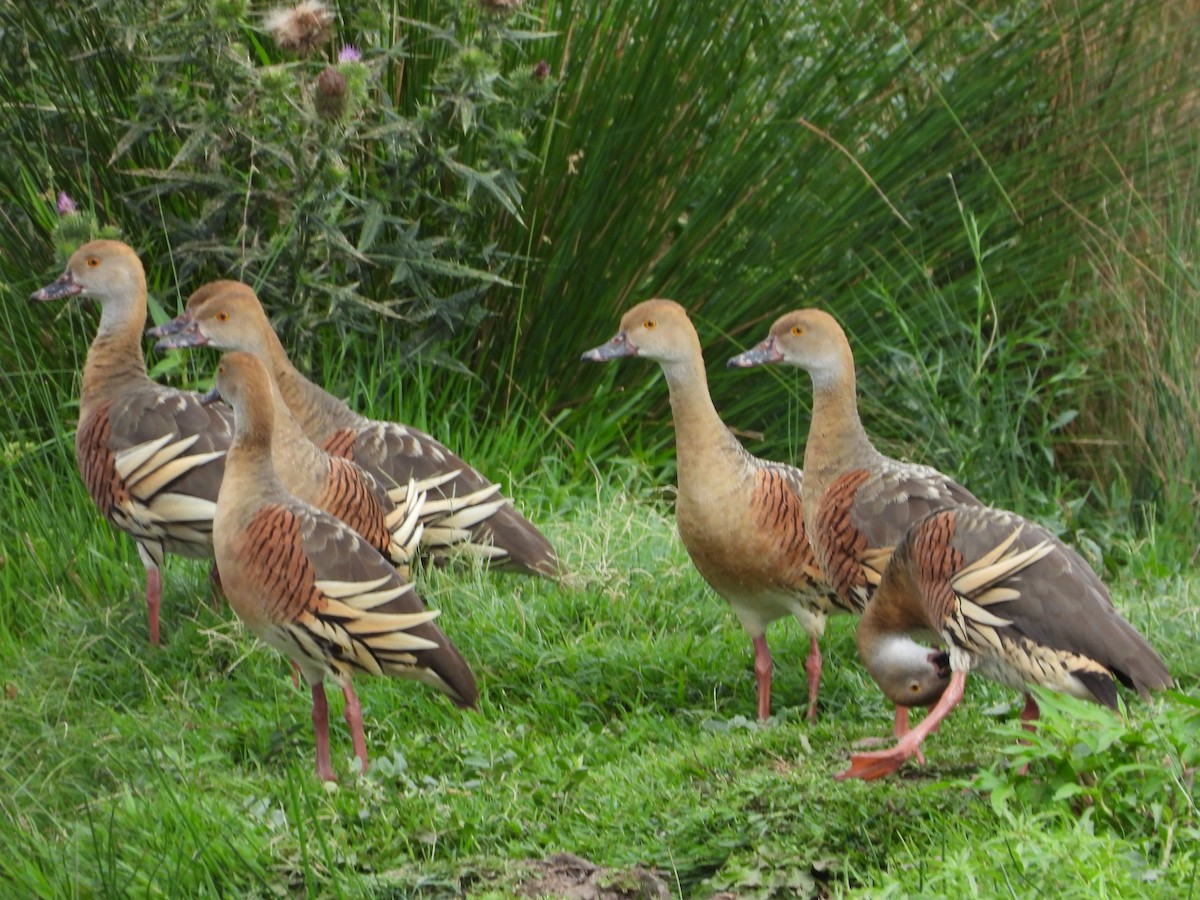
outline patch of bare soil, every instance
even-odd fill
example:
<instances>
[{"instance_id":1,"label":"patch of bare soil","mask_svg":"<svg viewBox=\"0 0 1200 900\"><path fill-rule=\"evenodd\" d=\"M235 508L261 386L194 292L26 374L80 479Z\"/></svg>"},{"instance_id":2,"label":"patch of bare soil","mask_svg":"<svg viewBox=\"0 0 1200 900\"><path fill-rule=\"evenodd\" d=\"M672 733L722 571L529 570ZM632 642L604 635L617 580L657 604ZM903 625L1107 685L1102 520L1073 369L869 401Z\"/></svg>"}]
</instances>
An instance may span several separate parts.
<instances>
[{"instance_id":1,"label":"patch of bare soil","mask_svg":"<svg viewBox=\"0 0 1200 900\"><path fill-rule=\"evenodd\" d=\"M527 860L521 865L527 873L517 888L521 896L535 898L554 898L558 900L668 900L672 895L664 878L654 870L639 868L620 870L600 867L583 858L567 853L560 853L543 860Z\"/></svg>"}]
</instances>

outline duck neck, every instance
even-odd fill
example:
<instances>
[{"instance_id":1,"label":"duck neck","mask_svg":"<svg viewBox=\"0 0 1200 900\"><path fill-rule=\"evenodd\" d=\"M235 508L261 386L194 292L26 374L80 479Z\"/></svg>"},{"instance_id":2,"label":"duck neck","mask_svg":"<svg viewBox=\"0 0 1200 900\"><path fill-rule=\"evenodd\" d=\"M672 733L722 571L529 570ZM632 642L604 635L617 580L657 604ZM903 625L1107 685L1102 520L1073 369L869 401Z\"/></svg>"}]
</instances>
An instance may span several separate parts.
<instances>
[{"instance_id":1,"label":"duck neck","mask_svg":"<svg viewBox=\"0 0 1200 900\"><path fill-rule=\"evenodd\" d=\"M676 436L677 467L680 491L684 492L693 478L705 476L716 455L729 449L730 443L741 447L725 426L715 408L710 395L700 350L697 346L693 355L686 359L663 364L662 368L667 380Z\"/></svg>"},{"instance_id":2,"label":"duck neck","mask_svg":"<svg viewBox=\"0 0 1200 900\"><path fill-rule=\"evenodd\" d=\"M285 402L276 385L272 382L272 405L274 417L272 452L277 470L288 470L295 478L319 483L328 475L329 463L327 455L317 447L305 433Z\"/></svg>"},{"instance_id":3,"label":"duck neck","mask_svg":"<svg viewBox=\"0 0 1200 900\"><path fill-rule=\"evenodd\" d=\"M878 455L862 425L857 408L854 363L847 347L838 366L812 372L813 392L813 411L804 456L804 489L806 506L822 496L826 490L842 473L869 465Z\"/></svg>"},{"instance_id":4,"label":"duck neck","mask_svg":"<svg viewBox=\"0 0 1200 900\"><path fill-rule=\"evenodd\" d=\"M302 430L315 443L320 445L335 431L344 427L355 427L361 420L345 403L311 381L293 366L277 336L272 332L266 360L276 385L284 401Z\"/></svg>"},{"instance_id":5,"label":"duck neck","mask_svg":"<svg viewBox=\"0 0 1200 900\"><path fill-rule=\"evenodd\" d=\"M82 377L80 418L84 417L92 405L101 400L114 396L132 384L149 383L142 346L142 333L146 316L146 300L144 279L131 293L123 297L109 299L102 303L101 316L96 335L89 348Z\"/></svg>"},{"instance_id":6,"label":"duck neck","mask_svg":"<svg viewBox=\"0 0 1200 900\"><path fill-rule=\"evenodd\" d=\"M275 416L270 392L264 385L246 384L236 407L234 435L225 464L225 480L250 485L252 490L264 493L279 484L272 457L272 443L275 432Z\"/></svg>"},{"instance_id":7,"label":"duck neck","mask_svg":"<svg viewBox=\"0 0 1200 900\"><path fill-rule=\"evenodd\" d=\"M874 656L874 650L889 638L932 630L921 610L911 603L911 598L919 596L917 587L909 574L896 569L887 573L887 580L875 592L864 610L856 632L856 638L861 656L865 661Z\"/></svg>"},{"instance_id":8,"label":"duck neck","mask_svg":"<svg viewBox=\"0 0 1200 900\"><path fill-rule=\"evenodd\" d=\"M884 581L868 603L856 630L856 642L860 658L871 676L892 701L911 706L913 695L909 689L912 683L925 683L930 676L930 648L918 643L914 636L938 637L917 599L920 595L909 568L900 568L888 571Z\"/></svg>"}]
</instances>

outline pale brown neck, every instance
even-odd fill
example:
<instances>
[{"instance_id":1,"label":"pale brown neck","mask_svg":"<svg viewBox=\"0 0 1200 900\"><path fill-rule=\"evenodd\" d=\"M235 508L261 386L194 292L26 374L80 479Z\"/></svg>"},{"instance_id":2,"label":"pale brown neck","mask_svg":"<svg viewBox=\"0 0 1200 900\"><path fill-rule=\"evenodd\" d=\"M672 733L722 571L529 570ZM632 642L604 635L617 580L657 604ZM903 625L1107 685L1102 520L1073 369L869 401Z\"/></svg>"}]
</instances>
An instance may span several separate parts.
<instances>
[{"instance_id":1,"label":"pale brown neck","mask_svg":"<svg viewBox=\"0 0 1200 900\"><path fill-rule=\"evenodd\" d=\"M856 635L860 650L866 657L866 650L886 635L909 634L916 632L936 630L929 621L919 600L920 592L912 578L910 570L901 565L889 573L884 583L875 592L863 612Z\"/></svg>"},{"instance_id":2,"label":"pale brown neck","mask_svg":"<svg viewBox=\"0 0 1200 900\"><path fill-rule=\"evenodd\" d=\"M278 484L272 457L272 441L275 430L274 413L269 385L248 382L241 387L241 396L236 400L234 437L226 459L225 478L249 485L258 493L270 493Z\"/></svg>"},{"instance_id":3,"label":"pale brown neck","mask_svg":"<svg viewBox=\"0 0 1200 900\"><path fill-rule=\"evenodd\" d=\"M676 435L678 475L680 490L686 490L690 479L704 478L713 474L711 467L718 465L713 458L718 454L741 453L741 446L726 427L713 405L698 345L694 355L687 360L662 364L667 381Z\"/></svg>"},{"instance_id":4,"label":"pale brown neck","mask_svg":"<svg viewBox=\"0 0 1200 900\"><path fill-rule=\"evenodd\" d=\"M150 384L142 346L142 331L145 321L145 294L140 299L134 298L122 305L111 303L105 305L97 333L89 349L83 372L81 396L81 417L93 403L116 395L132 384Z\"/></svg>"},{"instance_id":5,"label":"pale brown neck","mask_svg":"<svg viewBox=\"0 0 1200 900\"><path fill-rule=\"evenodd\" d=\"M273 352L269 361L272 374L284 401L306 435L315 443L322 444L334 432L341 428L355 427L364 421L342 401L309 380L292 365L282 347L276 339L277 353Z\"/></svg>"},{"instance_id":6,"label":"pale brown neck","mask_svg":"<svg viewBox=\"0 0 1200 900\"><path fill-rule=\"evenodd\" d=\"M870 466L879 455L863 428L857 407L854 365L848 350L836 371L812 372L814 404L804 457L804 490L806 506L812 501L806 498L819 498L836 479L845 472Z\"/></svg>"},{"instance_id":7,"label":"pale brown neck","mask_svg":"<svg viewBox=\"0 0 1200 900\"><path fill-rule=\"evenodd\" d=\"M274 425L272 443L272 453L277 469L289 468L294 476L317 484L327 476L329 468L328 456L307 436L289 409L277 387L272 383L272 404L274 416Z\"/></svg>"}]
</instances>

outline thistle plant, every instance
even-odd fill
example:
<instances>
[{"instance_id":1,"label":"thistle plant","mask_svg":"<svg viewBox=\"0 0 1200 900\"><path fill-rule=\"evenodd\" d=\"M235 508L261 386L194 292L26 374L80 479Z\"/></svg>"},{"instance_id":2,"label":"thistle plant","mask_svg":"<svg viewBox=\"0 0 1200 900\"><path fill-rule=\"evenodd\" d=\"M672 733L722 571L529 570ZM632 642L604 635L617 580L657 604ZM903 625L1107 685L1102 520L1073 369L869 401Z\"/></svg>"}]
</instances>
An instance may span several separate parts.
<instances>
[{"instance_id":1,"label":"thistle plant","mask_svg":"<svg viewBox=\"0 0 1200 900\"><path fill-rule=\"evenodd\" d=\"M435 5L421 21L392 18L397 13L367 9L339 16L321 0L308 0L260 14L229 0L206 13L143 18L136 32L127 32L116 8L68 45L96 46L108 65L130 74L123 107L99 138L88 131L90 162L69 179L69 188L100 186L90 205L120 224L142 251L148 269L172 272L182 296L209 277L236 277L254 284L288 339L328 332L375 331L416 346L472 327L482 319L486 292L505 283L510 256L496 252L496 229L520 227L522 175L534 160L525 139L545 113L556 85L546 72L533 80L535 32L511 30L506 17L464 15L452 5ZM43 178L77 154L71 140L80 130L64 119L61 139L38 167ZM431 70L411 65L415 53L436 63ZM48 96L40 107L59 111L64 107ZM43 33L61 28L59 21L44 20ZM36 106L21 107L37 128Z\"/></svg>"}]
</instances>

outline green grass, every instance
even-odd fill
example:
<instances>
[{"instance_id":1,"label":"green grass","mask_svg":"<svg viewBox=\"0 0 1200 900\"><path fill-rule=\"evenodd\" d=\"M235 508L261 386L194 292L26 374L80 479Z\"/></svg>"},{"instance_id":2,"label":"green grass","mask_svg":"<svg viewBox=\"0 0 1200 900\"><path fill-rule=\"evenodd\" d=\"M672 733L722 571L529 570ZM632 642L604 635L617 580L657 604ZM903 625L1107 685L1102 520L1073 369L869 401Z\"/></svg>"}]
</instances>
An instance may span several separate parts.
<instances>
[{"instance_id":1,"label":"green grass","mask_svg":"<svg viewBox=\"0 0 1200 900\"><path fill-rule=\"evenodd\" d=\"M176 77L172 27L202 29L205 47L230 35L183 14L149 20L131 45L123 5L43 14L28 3L0 12L0 44L14 61L0 113L12 166L0 170L0 375L0 794L0 896L512 896L526 860L568 850L615 870L654 865L675 895L1200 897L1195 772L1200 761L1197 540L1196 212L1200 191L1187 4L864 4L773 6L757 2L669 4L551 0L513 24L554 33L528 48L546 57L559 87L552 116L525 129L539 161L521 185L523 227L487 217L487 236L517 288L488 293L489 316L416 360L385 324L343 342L295 339L300 364L357 407L427 428L500 481L552 538L576 576L569 588L473 571L424 573L419 587L475 668L484 695L479 714L461 715L428 689L361 679L372 770L358 779L336 696L332 737L338 789L316 782L308 694L291 689L286 665L211 602L203 564L168 560L161 650L147 646L142 569L131 542L97 519L70 459L80 363L96 318L70 305L29 307L24 296L56 275L54 193L67 188L98 221L117 224L148 260L152 299L173 312L211 251L241 272L243 231L195 236L192 215L209 195L179 188L152 199L178 149L172 128L109 162L157 71ZM1016 744L1018 697L972 678L965 704L928 743L929 764L875 785L834 783L854 740L888 733L890 713L856 661L850 620L830 623L820 721L803 722L805 636L790 622L773 627L775 721L757 727L749 639L688 564L669 519L673 437L656 366L582 367L578 353L611 337L622 309L648 294L674 295L696 314L720 410L761 455L798 459L808 425L809 381L799 372L726 373L721 363L788 307L826 305L846 323L857 353L867 426L888 452L936 465L1070 538L1109 579L1119 606L1165 657L1181 689L1122 720L1077 704L1049 703L1043 732L1025 749ZM339 38L392 46L443 5L366 5L339 25ZM398 109L412 115L427 101L442 43L426 39L382 77ZM162 379L208 379L215 355L150 357ZM438 310L451 319L474 307L464 294ZM261 256L297 234L262 232Z\"/></svg>"},{"instance_id":2,"label":"green grass","mask_svg":"<svg viewBox=\"0 0 1200 900\"><path fill-rule=\"evenodd\" d=\"M1130 709L1129 725L1100 713L1118 738L1096 758L1108 773L1140 762L1181 773L1168 816L1163 795L1116 792L1113 815L1076 808L1077 795L1055 796L1062 783L1086 783L1095 773L1064 775L1061 764L1094 723L1071 732L1072 709L1051 710L1030 778L1020 779L1007 768L1019 698L977 679L969 683L967 703L928 744L928 765L875 784L833 782L855 739L888 734L890 712L855 660L851 620L834 619L824 643L827 665L819 722L803 722L805 635L791 622L773 627L775 719L765 729L753 723L754 689L749 642L728 609L698 578L675 536L667 498L652 473L631 462L544 493L535 478L517 479L514 492L547 531L575 575L569 588L470 569L422 573L419 588L474 667L483 692L479 714L461 714L428 689L402 682L359 679L373 767L358 777L335 697L331 747L341 784L330 790L315 779L308 695L292 689L286 664L244 630L227 608L212 606L203 564L171 558L166 571L163 648L148 647L140 565L131 543L98 520L72 469L65 439L0 467L11 514L0 528L0 664L5 688L0 704L0 891L29 896L455 896L510 896L523 875L518 861L568 851L618 870L656 866L677 896L704 896L723 888L741 896L794 896L816 891L872 896L1054 893L1075 896L1185 896L1196 888L1198 818L1190 779L1200 718L1185 699L1200 697L1198 578L1159 564L1151 542L1128 550L1132 564L1115 585L1118 604L1168 660L1184 694ZM520 423L509 423L482 464L503 458L504 443L520 444Z\"/></svg>"}]
</instances>

